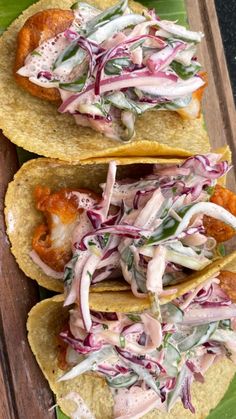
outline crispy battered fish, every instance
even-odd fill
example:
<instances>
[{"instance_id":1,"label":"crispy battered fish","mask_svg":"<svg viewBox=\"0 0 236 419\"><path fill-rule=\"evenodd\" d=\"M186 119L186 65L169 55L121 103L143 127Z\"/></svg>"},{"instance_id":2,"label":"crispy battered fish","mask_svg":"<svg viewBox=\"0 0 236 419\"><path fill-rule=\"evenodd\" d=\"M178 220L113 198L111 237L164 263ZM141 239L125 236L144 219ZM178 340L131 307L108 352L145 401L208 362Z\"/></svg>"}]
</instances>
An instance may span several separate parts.
<instances>
[{"instance_id":1,"label":"crispy battered fish","mask_svg":"<svg viewBox=\"0 0 236 419\"><path fill-rule=\"evenodd\" d=\"M72 23L74 18L73 12L69 10L53 9L49 9L37 13L29 18L18 33L17 44L17 49L14 70L14 76L17 83L34 96L38 97L42 99L54 102L60 101L60 95L58 89L54 88L45 88L37 85L29 81L29 79L16 73L24 64L26 57L43 42L66 30Z\"/></svg>"},{"instance_id":2,"label":"crispy battered fish","mask_svg":"<svg viewBox=\"0 0 236 419\"><path fill-rule=\"evenodd\" d=\"M50 188L37 186L35 190L35 194L36 208L44 214L45 218L45 223L38 225L34 232L32 243L33 248L41 258L41 260L57 272L63 272L64 266L72 258L71 243L71 235L76 225L79 225L83 209L78 207L78 203L76 195L69 188L63 189L58 192L51 192ZM89 199L99 202L101 198L93 192L86 189L78 189L77 192L84 195Z\"/></svg>"},{"instance_id":3,"label":"crispy battered fish","mask_svg":"<svg viewBox=\"0 0 236 419\"><path fill-rule=\"evenodd\" d=\"M206 230L206 234L211 237L215 238L218 243L226 241L232 238L236 233L234 229L221 221L208 216L204 216L204 225ZM236 217L236 195L231 191L219 185L216 185L215 190L210 200L212 202L221 206L232 213Z\"/></svg>"},{"instance_id":4,"label":"crispy battered fish","mask_svg":"<svg viewBox=\"0 0 236 419\"><path fill-rule=\"evenodd\" d=\"M236 301L236 273L228 271L221 271L219 276L221 289L222 288L225 291L229 298L235 303Z\"/></svg>"}]
</instances>

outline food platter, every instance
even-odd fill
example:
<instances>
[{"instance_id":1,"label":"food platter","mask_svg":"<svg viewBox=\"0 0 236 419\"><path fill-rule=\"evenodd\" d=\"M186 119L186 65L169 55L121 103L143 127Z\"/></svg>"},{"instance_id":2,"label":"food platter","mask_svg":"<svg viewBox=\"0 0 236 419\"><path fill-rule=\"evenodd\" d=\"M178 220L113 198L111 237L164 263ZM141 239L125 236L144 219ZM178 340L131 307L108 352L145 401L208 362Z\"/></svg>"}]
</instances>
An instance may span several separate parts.
<instances>
[{"instance_id":1,"label":"food platter","mask_svg":"<svg viewBox=\"0 0 236 419\"><path fill-rule=\"evenodd\" d=\"M54 418L54 411L47 410L54 404L52 395L48 388L46 381L43 377L30 350L27 341L25 325L28 311L40 298L37 285L30 281L26 281L24 275L19 269L13 257L10 253L8 240L5 231L3 212L3 201L8 182L11 180L19 165L16 147L5 138L1 138L0 147L0 175L1 183L0 194L1 209L0 228L1 234L0 238L1 284L0 308L1 312L1 349L0 386L2 395L0 405L0 418L30 418L34 416L38 418ZM236 166L236 150L235 137L236 127L234 102L227 70L217 18L213 0L200 0L196 1L186 0L186 6L190 27L205 32L205 39L199 49L199 57L210 77L209 84L204 101L204 117L212 148L218 148L228 144L232 151L233 162ZM236 191L235 175L232 170L227 184L230 188Z\"/></svg>"}]
</instances>

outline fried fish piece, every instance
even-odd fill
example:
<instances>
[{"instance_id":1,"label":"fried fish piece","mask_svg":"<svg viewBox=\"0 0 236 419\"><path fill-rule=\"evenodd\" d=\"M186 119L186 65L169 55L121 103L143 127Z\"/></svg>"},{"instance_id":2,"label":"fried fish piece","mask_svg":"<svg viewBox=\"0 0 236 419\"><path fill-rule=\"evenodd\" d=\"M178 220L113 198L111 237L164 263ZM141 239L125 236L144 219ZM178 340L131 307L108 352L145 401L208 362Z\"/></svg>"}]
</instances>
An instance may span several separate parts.
<instances>
[{"instance_id":1,"label":"fried fish piece","mask_svg":"<svg viewBox=\"0 0 236 419\"><path fill-rule=\"evenodd\" d=\"M32 246L43 262L47 264L51 268L58 272L63 272L65 264L72 258L71 241L72 233L81 220L81 216L84 210L78 207L78 200L75 193L71 193L73 189L63 189L57 192L52 193L50 189L46 187L37 186L35 189L35 194L36 208L44 213L46 222L39 225L35 229L32 241ZM101 198L93 192L85 189L79 189L74 191L84 195L89 200L93 200L99 202Z\"/></svg>"},{"instance_id":2,"label":"fried fish piece","mask_svg":"<svg viewBox=\"0 0 236 419\"><path fill-rule=\"evenodd\" d=\"M190 102L186 107L178 109L175 111L184 119L191 119L200 118L201 114L202 105L201 104L204 91L208 84L208 76L206 72L202 71L201 70L198 74L205 82L205 84L197 90L196 91L192 93L192 98Z\"/></svg>"},{"instance_id":3,"label":"fried fish piece","mask_svg":"<svg viewBox=\"0 0 236 419\"><path fill-rule=\"evenodd\" d=\"M236 233L236 231L231 227L220 221L208 216L204 216L204 228L205 226L207 236L211 236L218 242L223 242L228 240L232 238ZM221 206L230 212L236 217L236 194L231 191L230 190L219 185L216 185L215 189L210 201L216 204Z\"/></svg>"},{"instance_id":4,"label":"fried fish piece","mask_svg":"<svg viewBox=\"0 0 236 419\"><path fill-rule=\"evenodd\" d=\"M28 18L18 34L17 41L17 47L14 70L14 76L17 83L34 96L50 101L55 102L60 101L60 95L57 88L45 88L37 85L29 81L29 79L16 73L24 64L27 56L42 43L47 40L66 30L72 23L74 18L73 12L69 10L53 9L49 9L37 13Z\"/></svg>"},{"instance_id":5,"label":"fried fish piece","mask_svg":"<svg viewBox=\"0 0 236 419\"><path fill-rule=\"evenodd\" d=\"M219 277L218 277L220 280L220 286L225 292L228 296L232 302L236 303L236 274L235 272L225 271L221 271Z\"/></svg>"}]
</instances>

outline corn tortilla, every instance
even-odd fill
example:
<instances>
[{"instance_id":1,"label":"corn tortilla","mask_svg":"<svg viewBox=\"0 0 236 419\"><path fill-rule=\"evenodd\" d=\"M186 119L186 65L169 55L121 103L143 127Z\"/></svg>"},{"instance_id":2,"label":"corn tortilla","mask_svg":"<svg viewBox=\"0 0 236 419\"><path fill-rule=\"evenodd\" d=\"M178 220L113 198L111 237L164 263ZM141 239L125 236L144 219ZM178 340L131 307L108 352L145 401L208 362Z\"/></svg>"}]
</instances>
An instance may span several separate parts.
<instances>
[{"instance_id":1,"label":"corn tortilla","mask_svg":"<svg viewBox=\"0 0 236 419\"><path fill-rule=\"evenodd\" d=\"M57 361L58 343L56 338L68 317L68 309L62 308L62 296L56 296L51 299L45 300L37 304L30 312L27 324L29 342L32 350L52 390L56 396L57 402L66 415L70 416L75 409L74 403L63 399L72 391L79 393L96 417L96 419L112 419L113 400L110 391L103 378L99 377L94 374L85 374L72 380L57 383L57 379L64 373L57 367ZM196 409L195 419L205 419L211 409L215 407L223 396L234 375L236 368L231 361L224 359L212 366L206 374L204 384L198 383L194 383L191 390L193 404ZM173 409L169 414L159 412L154 410L143 417L146 419L192 419L192 413L183 408L180 402ZM103 310L104 305L100 305L100 310Z\"/></svg>"},{"instance_id":2,"label":"corn tortilla","mask_svg":"<svg viewBox=\"0 0 236 419\"><path fill-rule=\"evenodd\" d=\"M57 292L63 292L63 283L59 280L48 276L35 264L31 260L29 253L32 249L32 240L34 229L43 219L42 214L36 210L33 196L33 192L36 185L48 186L55 191L65 187L74 188L87 188L101 193L99 186L100 183L105 181L108 167L107 161L101 164L96 159L96 164L88 161L83 164L71 164L43 158L39 158L25 163L15 175L13 182L9 183L5 201L6 206L5 211L7 231L11 244L11 249L20 267L25 273L29 277L36 280L41 286ZM133 159L124 158L115 159L119 165L118 172L118 176L122 177L140 175L140 169L143 174L148 170L148 164L157 162L170 163L172 160L168 159L139 158L139 163L133 164ZM109 282L98 284L93 289L97 291L109 290ZM121 290L127 289L127 284L120 284ZM174 159L172 163L176 163L180 160Z\"/></svg>"},{"instance_id":3,"label":"corn tortilla","mask_svg":"<svg viewBox=\"0 0 236 419\"><path fill-rule=\"evenodd\" d=\"M26 162L15 175L14 180L9 184L5 200L5 212L7 231L11 244L11 249L20 267L27 276L35 280L42 286L48 289L58 292L63 292L63 284L60 280L47 276L30 258L29 253L32 249L32 238L35 227L43 221L42 213L36 210L33 195L34 188L38 185L50 187L52 191L56 191L62 188L86 188L91 189L96 192L101 192L99 184L105 181L108 167L108 158L97 159L94 161L84 161L83 164L71 164L50 159L40 158ZM118 178L127 177L139 177L150 171L150 164L157 163L177 163L181 161L177 159L151 158L115 158L118 165ZM114 283L110 281L105 281L93 287L95 292L108 291L111 289L120 290L127 290L127 284L119 282ZM223 158L230 160L229 148L219 150L223 153Z\"/></svg>"},{"instance_id":4,"label":"corn tortilla","mask_svg":"<svg viewBox=\"0 0 236 419\"><path fill-rule=\"evenodd\" d=\"M72 116L67 114L59 114L56 106L45 101L32 96L16 84L13 75L13 68L15 56L17 34L27 18L39 11L51 8L69 9L74 0L42 0L31 6L12 23L8 29L2 36L0 40L1 59L0 64L0 86L1 96L0 119L0 127L3 131L4 135L17 145L37 154L72 162L92 157L109 156L159 156L163 155L176 156L187 156L194 154L208 152L210 148L208 137L203 127L203 117L195 120L183 120L176 112L162 111L158 112L152 111L146 113L138 118L136 124L136 138L127 144L115 140L109 139L90 129L76 125ZM101 9L108 7L117 1L116 0L86 0ZM130 5L135 12L141 13L144 7L131 1Z\"/></svg>"}]
</instances>

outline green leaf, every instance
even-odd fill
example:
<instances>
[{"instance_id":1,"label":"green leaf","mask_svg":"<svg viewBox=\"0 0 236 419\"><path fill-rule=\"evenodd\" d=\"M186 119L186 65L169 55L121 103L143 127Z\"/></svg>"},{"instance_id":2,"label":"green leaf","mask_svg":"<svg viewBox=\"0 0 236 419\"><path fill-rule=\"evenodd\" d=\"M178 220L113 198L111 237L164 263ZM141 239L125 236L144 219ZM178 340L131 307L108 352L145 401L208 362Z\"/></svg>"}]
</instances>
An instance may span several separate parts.
<instances>
[{"instance_id":1,"label":"green leaf","mask_svg":"<svg viewBox=\"0 0 236 419\"><path fill-rule=\"evenodd\" d=\"M139 2L145 6L145 7L153 9L154 8L161 19L173 20L178 20L178 24L187 26L187 17L184 0L143 0Z\"/></svg>"},{"instance_id":2,"label":"green leaf","mask_svg":"<svg viewBox=\"0 0 236 419\"><path fill-rule=\"evenodd\" d=\"M14 19L17 18L22 11L31 5L31 4L35 2L31 0L17 0L19 1L13 0L0 0L0 11L1 9L0 18L0 31L3 32Z\"/></svg>"},{"instance_id":3,"label":"green leaf","mask_svg":"<svg viewBox=\"0 0 236 419\"><path fill-rule=\"evenodd\" d=\"M63 413L59 407L57 405L56 409L56 413L57 419L69 419L69 417Z\"/></svg>"},{"instance_id":4,"label":"green leaf","mask_svg":"<svg viewBox=\"0 0 236 419\"><path fill-rule=\"evenodd\" d=\"M235 419L236 405L236 376L235 376L223 398L215 409L211 411L211 412L207 417L206 419Z\"/></svg>"}]
</instances>

